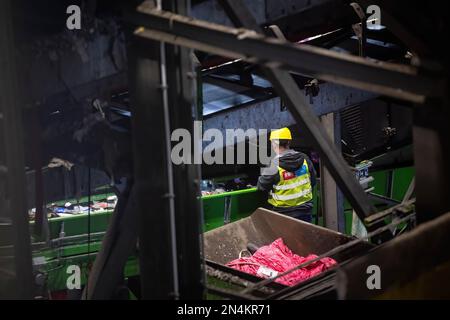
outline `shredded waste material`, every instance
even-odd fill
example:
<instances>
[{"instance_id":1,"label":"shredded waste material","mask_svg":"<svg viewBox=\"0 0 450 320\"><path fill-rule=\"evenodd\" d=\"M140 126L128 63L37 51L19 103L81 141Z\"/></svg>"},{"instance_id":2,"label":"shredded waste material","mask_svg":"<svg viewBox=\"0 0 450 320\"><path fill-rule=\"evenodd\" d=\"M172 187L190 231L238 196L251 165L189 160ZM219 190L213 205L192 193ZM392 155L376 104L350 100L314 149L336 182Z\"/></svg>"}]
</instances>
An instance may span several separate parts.
<instances>
[{"instance_id":1,"label":"shredded waste material","mask_svg":"<svg viewBox=\"0 0 450 320\"><path fill-rule=\"evenodd\" d=\"M245 178L238 177L221 182L217 182L212 180L202 180L200 185L201 189L202 196L214 195L239 190L249 189L255 187Z\"/></svg>"},{"instance_id":2,"label":"shredded waste material","mask_svg":"<svg viewBox=\"0 0 450 320\"><path fill-rule=\"evenodd\" d=\"M218 188L219 189L217 189L210 191L201 191L202 195L203 196L219 194L227 192L226 191L226 190Z\"/></svg>"},{"instance_id":3,"label":"shredded waste material","mask_svg":"<svg viewBox=\"0 0 450 320\"><path fill-rule=\"evenodd\" d=\"M263 278L272 278L301 264L318 257L317 255L313 254L303 257L293 253L284 243L282 238L278 238L269 245L259 248L254 254L249 257L241 257L226 264L228 267ZM325 257L304 267L294 271L286 275L274 281L287 286L292 286L317 275L338 264L335 260L329 257Z\"/></svg>"},{"instance_id":4,"label":"shredded waste material","mask_svg":"<svg viewBox=\"0 0 450 320\"><path fill-rule=\"evenodd\" d=\"M104 199L100 201L92 201L89 206L88 202L82 203L75 203L67 202L63 205L58 205L54 203L48 204L46 207L46 211L48 218L62 217L67 216L85 213L91 212L94 213L109 211L114 210L118 200L117 196L113 195L114 196L109 196ZM37 209L33 208L29 210L29 219L34 220L35 218L36 210Z\"/></svg>"}]
</instances>

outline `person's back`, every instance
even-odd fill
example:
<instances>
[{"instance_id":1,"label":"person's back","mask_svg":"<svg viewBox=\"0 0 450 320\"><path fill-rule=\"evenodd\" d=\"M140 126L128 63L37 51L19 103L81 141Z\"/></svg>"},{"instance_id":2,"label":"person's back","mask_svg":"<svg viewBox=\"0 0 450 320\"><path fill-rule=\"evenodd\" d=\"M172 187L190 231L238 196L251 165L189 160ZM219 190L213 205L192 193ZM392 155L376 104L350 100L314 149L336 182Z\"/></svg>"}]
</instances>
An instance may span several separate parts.
<instances>
[{"instance_id":1,"label":"person's back","mask_svg":"<svg viewBox=\"0 0 450 320\"><path fill-rule=\"evenodd\" d=\"M313 206L312 197L313 199L312 189L316 183L314 166L308 156L303 153L289 149L290 139L291 141L290 131L286 131L287 127L274 132L271 136L273 147L277 155L272 161L272 170L268 170L258 178L258 189L264 191L268 192L268 202L272 210L300 219L310 222L312 213ZM276 132L281 130L281 135Z\"/></svg>"}]
</instances>

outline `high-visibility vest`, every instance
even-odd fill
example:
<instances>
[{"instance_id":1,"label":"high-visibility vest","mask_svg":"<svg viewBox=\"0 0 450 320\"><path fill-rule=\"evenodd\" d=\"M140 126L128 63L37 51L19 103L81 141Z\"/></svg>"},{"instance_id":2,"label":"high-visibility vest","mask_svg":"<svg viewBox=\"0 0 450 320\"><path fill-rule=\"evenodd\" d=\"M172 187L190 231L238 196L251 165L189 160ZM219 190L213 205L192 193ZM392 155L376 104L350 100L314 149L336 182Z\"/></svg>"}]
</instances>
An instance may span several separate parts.
<instances>
[{"instance_id":1,"label":"high-visibility vest","mask_svg":"<svg viewBox=\"0 0 450 320\"><path fill-rule=\"evenodd\" d=\"M281 180L276 184L270 192L268 202L275 207L291 207L298 206L313 199L313 197L310 176L308 165L305 159L301 168L294 172L287 171L280 167L278 167L278 172Z\"/></svg>"}]
</instances>

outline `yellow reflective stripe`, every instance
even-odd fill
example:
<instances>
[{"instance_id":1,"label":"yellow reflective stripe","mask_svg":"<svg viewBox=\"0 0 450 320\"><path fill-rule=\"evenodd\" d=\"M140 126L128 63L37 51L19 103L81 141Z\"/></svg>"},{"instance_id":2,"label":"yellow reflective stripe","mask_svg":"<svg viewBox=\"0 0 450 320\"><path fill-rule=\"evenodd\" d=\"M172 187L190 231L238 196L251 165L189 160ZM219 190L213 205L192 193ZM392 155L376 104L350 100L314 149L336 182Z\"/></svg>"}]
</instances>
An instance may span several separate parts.
<instances>
[{"instance_id":1,"label":"yellow reflective stripe","mask_svg":"<svg viewBox=\"0 0 450 320\"><path fill-rule=\"evenodd\" d=\"M302 179L297 182L290 184L276 185L272 186L277 190L290 190L308 183L309 181L309 177Z\"/></svg>"},{"instance_id":2,"label":"yellow reflective stripe","mask_svg":"<svg viewBox=\"0 0 450 320\"><path fill-rule=\"evenodd\" d=\"M279 184L274 185L270 192L268 202L272 205L276 207L288 207L297 206L309 201L313 198L312 187L310 181L310 177L308 165L305 159L304 164L306 167L306 172L299 176L297 176L287 180L283 179L283 172L287 171L278 166L280 178Z\"/></svg>"},{"instance_id":3,"label":"yellow reflective stripe","mask_svg":"<svg viewBox=\"0 0 450 320\"><path fill-rule=\"evenodd\" d=\"M271 194L272 198L276 200L283 201L291 200L302 197L312 192L313 191L309 188L299 193L298 193L286 195L281 195L275 194L271 192Z\"/></svg>"}]
</instances>

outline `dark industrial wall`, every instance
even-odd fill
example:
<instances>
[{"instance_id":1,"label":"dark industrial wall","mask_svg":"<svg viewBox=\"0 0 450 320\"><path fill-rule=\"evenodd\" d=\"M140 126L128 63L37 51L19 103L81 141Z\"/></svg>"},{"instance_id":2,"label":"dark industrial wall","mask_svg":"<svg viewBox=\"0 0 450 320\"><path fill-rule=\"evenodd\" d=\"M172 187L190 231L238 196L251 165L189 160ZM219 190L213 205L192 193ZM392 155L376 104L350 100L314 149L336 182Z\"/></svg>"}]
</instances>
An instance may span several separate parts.
<instances>
[{"instance_id":1,"label":"dark industrial wall","mask_svg":"<svg viewBox=\"0 0 450 320\"><path fill-rule=\"evenodd\" d=\"M44 203L49 203L62 200L74 199L88 195L88 182L88 169L85 167L76 165L69 170L62 168L47 169L43 171L44 180ZM99 189L100 187L109 186L110 180L104 172L92 169L91 172L91 192L94 194L99 192L105 189ZM35 177L34 172L29 172L26 177L27 181L27 203L29 209L35 207Z\"/></svg>"}]
</instances>

